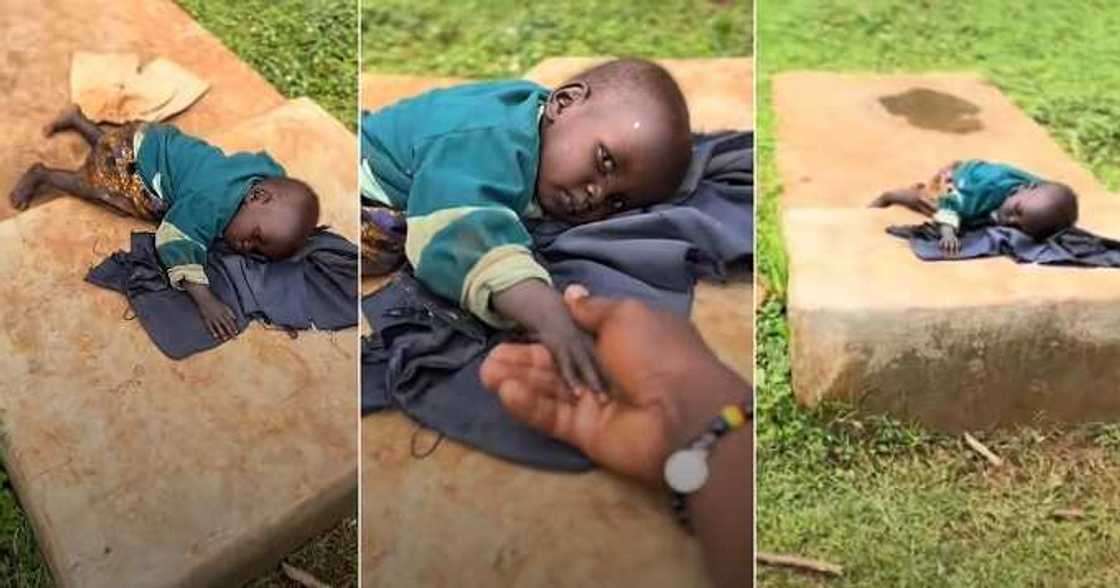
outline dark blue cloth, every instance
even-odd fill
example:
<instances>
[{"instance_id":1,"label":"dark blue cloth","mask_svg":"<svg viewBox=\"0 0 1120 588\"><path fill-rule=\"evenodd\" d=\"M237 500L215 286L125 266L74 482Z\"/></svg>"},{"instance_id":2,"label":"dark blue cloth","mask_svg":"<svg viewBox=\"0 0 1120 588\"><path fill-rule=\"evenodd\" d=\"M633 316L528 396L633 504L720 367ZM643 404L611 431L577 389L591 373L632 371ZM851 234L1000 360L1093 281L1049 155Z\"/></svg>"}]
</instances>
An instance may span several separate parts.
<instances>
[{"instance_id":1,"label":"dark blue cloth","mask_svg":"<svg viewBox=\"0 0 1120 588\"><path fill-rule=\"evenodd\" d=\"M699 278L722 278L735 269L750 271L753 259L753 133L731 132L696 137L692 162L674 202L575 227L547 220L529 226L535 241L535 253L560 289L571 283L582 283L595 295L637 298L684 316L689 315L694 285ZM526 465L549 469L573 471L592 468L591 462L577 450L517 423L505 412L496 396L482 387L477 371L490 348L518 334L493 330L457 306L428 292L405 268L383 289L363 299L362 310L374 331L362 341L362 413L396 407L424 425L488 453Z\"/></svg>"},{"instance_id":2,"label":"dark blue cloth","mask_svg":"<svg viewBox=\"0 0 1120 588\"><path fill-rule=\"evenodd\" d=\"M357 247L342 236L319 229L296 254L285 260L274 261L237 254L220 242L209 252L206 269L212 292L233 311L239 333L253 318L286 329L309 329L336 330L357 325ZM172 288L156 253L154 234L150 232L133 232L130 251L118 251L90 270L85 279L91 283L120 292L125 295L142 326L162 352L174 360L221 345L208 331L195 304L185 292Z\"/></svg>"},{"instance_id":3,"label":"dark blue cloth","mask_svg":"<svg viewBox=\"0 0 1120 588\"><path fill-rule=\"evenodd\" d=\"M376 317L377 336L364 338L362 353L362 413L389 407L398 408L422 424L450 437L519 463L556 470L577 471L590 468L591 464L580 452L567 445L540 434L516 421L503 409L497 396L485 390L479 378L479 369L487 351L508 337L509 333L495 330L430 292L406 270L396 274L389 286L363 300L363 312L367 318Z\"/></svg>"},{"instance_id":4,"label":"dark blue cloth","mask_svg":"<svg viewBox=\"0 0 1120 588\"><path fill-rule=\"evenodd\" d=\"M1060 232L1041 242L1012 227L991 225L965 231L960 236L961 246L959 256L947 258L939 246L940 235L936 227L931 223L921 225L888 227L888 234L908 240L912 250L919 259L926 261L961 260L1005 255L1019 263L1033 263L1045 265L1061 265L1087 267L1120 267L1120 241L1104 238L1075 227Z\"/></svg>"}]
</instances>

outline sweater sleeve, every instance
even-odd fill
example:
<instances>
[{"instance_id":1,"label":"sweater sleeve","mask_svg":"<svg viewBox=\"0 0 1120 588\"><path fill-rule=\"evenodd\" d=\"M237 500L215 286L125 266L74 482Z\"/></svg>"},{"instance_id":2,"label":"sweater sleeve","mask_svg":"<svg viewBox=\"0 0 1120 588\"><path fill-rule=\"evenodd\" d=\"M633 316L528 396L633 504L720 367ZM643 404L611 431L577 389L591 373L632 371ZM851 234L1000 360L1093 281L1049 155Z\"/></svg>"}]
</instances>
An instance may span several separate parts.
<instances>
[{"instance_id":1,"label":"sweater sleeve","mask_svg":"<svg viewBox=\"0 0 1120 588\"><path fill-rule=\"evenodd\" d=\"M961 194L954 189L950 189L938 199L937 208L932 220L936 223L950 226L955 230L959 231L961 226Z\"/></svg>"},{"instance_id":2,"label":"sweater sleeve","mask_svg":"<svg viewBox=\"0 0 1120 588\"><path fill-rule=\"evenodd\" d=\"M204 270L208 247L214 237L206 234L204 225L192 218L189 208L181 203L170 208L157 229L155 238L157 255L167 271L169 280L174 288L183 289L183 281L208 285L209 281Z\"/></svg>"},{"instance_id":3,"label":"sweater sleeve","mask_svg":"<svg viewBox=\"0 0 1120 588\"><path fill-rule=\"evenodd\" d=\"M552 284L547 271L535 261L530 249L532 240L519 215L534 195L536 166L535 146L500 129L486 128L453 133L433 139L418 148L419 170L416 174L408 197L406 254L420 280L439 295L458 302L460 306L494 327L507 328L513 326L512 322L493 311L490 297L524 280L537 279Z\"/></svg>"}]
</instances>

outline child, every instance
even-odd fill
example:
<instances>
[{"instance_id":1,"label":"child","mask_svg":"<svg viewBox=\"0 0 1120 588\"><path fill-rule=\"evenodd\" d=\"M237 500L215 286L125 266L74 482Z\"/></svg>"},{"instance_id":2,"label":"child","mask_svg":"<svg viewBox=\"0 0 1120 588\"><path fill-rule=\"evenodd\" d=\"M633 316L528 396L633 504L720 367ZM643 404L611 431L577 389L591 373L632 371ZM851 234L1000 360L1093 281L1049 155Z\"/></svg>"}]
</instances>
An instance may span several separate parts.
<instances>
[{"instance_id":1,"label":"child","mask_svg":"<svg viewBox=\"0 0 1120 588\"><path fill-rule=\"evenodd\" d=\"M894 203L931 217L941 234L940 247L947 256L955 256L959 253L960 243L958 236L961 229L990 224L1016 227L1039 242L1074 225L1078 216L1076 194L1067 185L1047 181L1007 165L977 160L951 163L937 172L928 184L919 183L907 188L888 191L872 202L870 206L884 208Z\"/></svg>"},{"instance_id":2,"label":"child","mask_svg":"<svg viewBox=\"0 0 1120 588\"><path fill-rule=\"evenodd\" d=\"M687 107L679 87L665 69L642 59L614 60L581 73L551 91L527 80L481 83L430 92L363 116L361 182L363 199L382 207L363 210L363 262L377 261L379 272L392 268L383 255L394 234L391 211L401 211L406 221L403 251L419 279L440 296L455 301L483 321L499 329L519 325L530 331L549 349L574 395L587 388L602 395L605 390L593 359L591 338L573 323L546 270L534 259L524 219L547 216L574 224L592 222L622 212L663 202L674 194L690 161L691 139Z\"/></svg>"},{"instance_id":3,"label":"child","mask_svg":"<svg viewBox=\"0 0 1120 588\"><path fill-rule=\"evenodd\" d=\"M236 252L278 259L293 255L307 239L318 222L319 206L317 195L304 182L286 177L283 169L266 153L226 155L220 150L169 125L131 123L109 130L102 130L72 105L44 129L46 136L70 129L78 131L93 149L79 171L51 169L38 162L27 170L9 196L14 207L23 210L44 186L108 207L120 214L160 223L156 235L157 252L173 287L187 291L195 303L213 337L226 341L237 334L234 313L211 292L204 269L208 250L216 239L223 238Z\"/></svg>"}]
</instances>

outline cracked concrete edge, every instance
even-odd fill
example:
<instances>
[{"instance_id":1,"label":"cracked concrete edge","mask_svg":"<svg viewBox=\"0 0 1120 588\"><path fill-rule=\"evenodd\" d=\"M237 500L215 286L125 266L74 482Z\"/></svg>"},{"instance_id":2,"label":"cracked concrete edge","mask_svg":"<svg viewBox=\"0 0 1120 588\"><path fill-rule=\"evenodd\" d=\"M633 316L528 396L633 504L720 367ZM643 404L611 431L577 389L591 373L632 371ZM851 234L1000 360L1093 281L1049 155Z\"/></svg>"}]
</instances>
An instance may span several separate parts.
<instances>
[{"instance_id":1,"label":"cracked concrete edge","mask_svg":"<svg viewBox=\"0 0 1120 588\"><path fill-rule=\"evenodd\" d=\"M194 566L177 585L185 586L239 586L266 572L309 540L330 529L347 517L357 513L358 497L358 464L356 456L351 470L330 483L326 492L313 496L308 496L302 501L293 505L288 512L265 525L257 536L228 543L220 552L220 556Z\"/></svg>"},{"instance_id":2,"label":"cracked concrete edge","mask_svg":"<svg viewBox=\"0 0 1120 588\"><path fill-rule=\"evenodd\" d=\"M36 542L45 561L51 578L57 585L63 588L74 585L67 582L69 576L62 577L55 571L63 569L61 565L63 559L58 547L50 538L54 535L46 530L54 526L46 510L41 507L39 502L24 502L21 498L20 505L25 513L33 531ZM29 480L22 468L17 466L22 461L9 458L11 449L6 429L0 433L0 454L6 471L12 483L13 490L20 488L26 488ZM16 491L17 497L20 492Z\"/></svg>"},{"instance_id":3,"label":"cracked concrete edge","mask_svg":"<svg viewBox=\"0 0 1120 588\"><path fill-rule=\"evenodd\" d=\"M864 412L890 415L950 433L1024 423L1081 423L1120 418L1120 395L1107 393L1120 378L1120 365L1110 359L1120 354L1120 309L1112 302L1071 301L1021 306L964 307L951 309L892 309L884 312L865 309L800 309L792 306L789 312L792 383L799 403L812 409L827 399L853 404ZM953 325L953 335L946 335L946 325ZM1085 385L1086 374L1091 375L1093 384ZM1052 360L1057 354L1064 358L1060 363Z\"/></svg>"}]
</instances>

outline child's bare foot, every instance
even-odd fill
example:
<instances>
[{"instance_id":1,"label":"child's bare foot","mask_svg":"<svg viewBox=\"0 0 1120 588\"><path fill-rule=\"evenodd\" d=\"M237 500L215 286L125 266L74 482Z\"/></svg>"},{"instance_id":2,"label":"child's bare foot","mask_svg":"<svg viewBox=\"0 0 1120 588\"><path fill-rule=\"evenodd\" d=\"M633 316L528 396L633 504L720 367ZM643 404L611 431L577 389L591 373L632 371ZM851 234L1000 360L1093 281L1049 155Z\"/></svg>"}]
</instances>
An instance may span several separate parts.
<instances>
[{"instance_id":1,"label":"child's bare foot","mask_svg":"<svg viewBox=\"0 0 1120 588\"><path fill-rule=\"evenodd\" d=\"M76 120L82 116L79 105L71 103L53 120L43 127L43 133L45 137L51 137L53 134L74 128Z\"/></svg>"},{"instance_id":2,"label":"child's bare foot","mask_svg":"<svg viewBox=\"0 0 1120 588\"><path fill-rule=\"evenodd\" d=\"M45 168L41 163L36 163L27 170L18 182L12 191L9 196L11 205L18 210L23 210L28 207L37 190L42 179L42 174Z\"/></svg>"}]
</instances>

